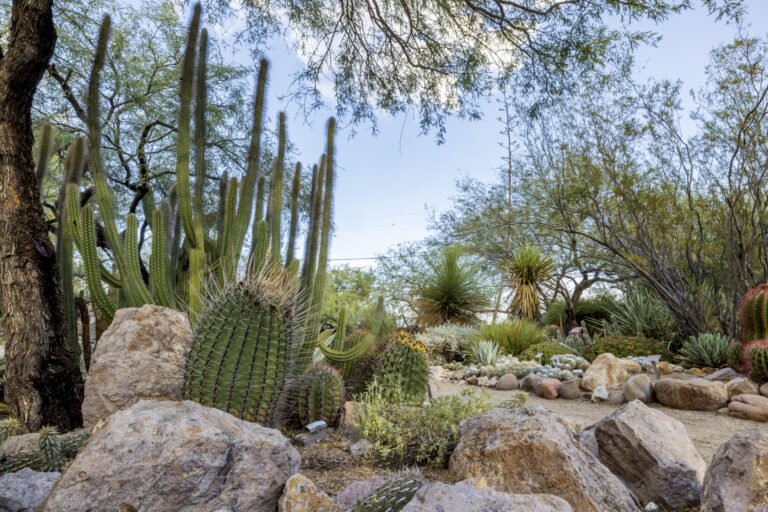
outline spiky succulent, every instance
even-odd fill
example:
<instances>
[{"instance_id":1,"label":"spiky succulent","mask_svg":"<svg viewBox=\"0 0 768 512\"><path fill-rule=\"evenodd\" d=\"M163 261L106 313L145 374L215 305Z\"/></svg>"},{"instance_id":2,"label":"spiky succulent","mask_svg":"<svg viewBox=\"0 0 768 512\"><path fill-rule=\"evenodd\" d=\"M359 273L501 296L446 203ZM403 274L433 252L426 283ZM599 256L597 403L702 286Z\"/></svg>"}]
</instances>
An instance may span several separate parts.
<instances>
[{"instance_id":1,"label":"spiky succulent","mask_svg":"<svg viewBox=\"0 0 768 512\"><path fill-rule=\"evenodd\" d=\"M45 427L39 432L38 449L26 451L13 454L0 461L0 475L16 472L26 468L42 472L62 471L74 458L90 436L90 431L86 429L76 430L64 436L60 435L54 427Z\"/></svg>"},{"instance_id":2,"label":"spiky succulent","mask_svg":"<svg viewBox=\"0 0 768 512\"><path fill-rule=\"evenodd\" d=\"M422 477L417 471L404 471L404 472L394 475L384 484L376 489L373 493L352 508L350 512L397 512L403 509L416 493L424 484Z\"/></svg>"},{"instance_id":3,"label":"spiky succulent","mask_svg":"<svg viewBox=\"0 0 768 512\"><path fill-rule=\"evenodd\" d=\"M764 382L768 381L768 340L754 340L744 345L743 352L743 358L747 372L752 379L760 382Z\"/></svg>"},{"instance_id":4,"label":"spiky succulent","mask_svg":"<svg viewBox=\"0 0 768 512\"><path fill-rule=\"evenodd\" d=\"M323 420L329 425L335 425L339 415L344 395L343 379L339 371L330 366L322 364L314 364L299 378L294 392L295 408L299 423L304 426L314 421Z\"/></svg>"},{"instance_id":5,"label":"spiky succulent","mask_svg":"<svg viewBox=\"0 0 768 512\"><path fill-rule=\"evenodd\" d=\"M474 360L481 366L488 366L496 364L499 354L499 346L495 341L489 340L482 340L473 345L472 354Z\"/></svg>"},{"instance_id":6,"label":"spiky succulent","mask_svg":"<svg viewBox=\"0 0 768 512\"><path fill-rule=\"evenodd\" d=\"M728 359L728 352L730 341L728 337L718 333L702 333L695 337L690 337L683 345L680 350L678 357L682 363L692 366L718 368L726 364Z\"/></svg>"},{"instance_id":7,"label":"spiky succulent","mask_svg":"<svg viewBox=\"0 0 768 512\"><path fill-rule=\"evenodd\" d=\"M428 365L425 347L405 331L399 331L382 351L378 359L378 368L376 372L376 378L386 387L399 387L407 403L414 405L420 405L424 399L428 383Z\"/></svg>"}]
</instances>

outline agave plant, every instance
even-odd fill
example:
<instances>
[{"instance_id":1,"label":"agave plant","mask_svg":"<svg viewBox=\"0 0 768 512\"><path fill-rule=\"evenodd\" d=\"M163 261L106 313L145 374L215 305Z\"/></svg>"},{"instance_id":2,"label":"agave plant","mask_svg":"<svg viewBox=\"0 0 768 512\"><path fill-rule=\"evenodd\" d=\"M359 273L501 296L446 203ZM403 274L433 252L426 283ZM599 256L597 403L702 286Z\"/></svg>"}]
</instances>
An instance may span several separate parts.
<instances>
[{"instance_id":1,"label":"agave plant","mask_svg":"<svg viewBox=\"0 0 768 512\"><path fill-rule=\"evenodd\" d=\"M683 343L678 358L683 364L698 367L707 367L718 368L724 366L727 362L728 356L727 349L731 341L727 336L719 333L703 333L695 337L691 336L688 340Z\"/></svg>"},{"instance_id":2,"label":"agave plant","mask_svg":"<svg viewBox=\"0 0 768 512\"><path fill-rule=\"evenodd\" d=\"M453 247L445 249L437 258L428 261L428 270L421 282L417 287L419 317L417 317L421 326L433 326L447 323L470 324L477 320L477 315L488 308L490 293L483 279L480 266L464 256L459 248Z\"/></svg>"},{"instance_id":3,"label":"agave plant","mask_svg":"<svg viewBox=\"0 0 768 512\"><path fill-rule=\"evenodd\" d=\"M674 320L666 307L656 295L645 287L634 285L626 289L622 300L609 309L611 316L611 322L605 324L604 330L606 334L632 336L641 336L656 339L668 339L674 334L675 326Z\"/></svg>"},{"instance_id":4,"label":"agave plant","mask_svg":"<svg viewBox=\"0 0 768 512\"><path fill-rule=\"evenodd\" d=\"M539 318L541 310L539 295L539 290L543 282L551 276L554 270L554 261L548 256L544 254L540 247L527 244L513 254L504 264L505 269L510 275L510 283L513 290L513 297L509 307L510 314L534 320Z\"/></svg>"},{"instance_id":5,"label":"agave plant","mask_svg":"<svg viewBox=\"0 0 768 512\"><path fill-rule=\"evenodd\" d=\"M491 366L495 364L499 355L499 346L495 341L489 340L481 340L474 345L472 349L472 355L475 361L482 366Z\"/></svg>"}]
</instances>

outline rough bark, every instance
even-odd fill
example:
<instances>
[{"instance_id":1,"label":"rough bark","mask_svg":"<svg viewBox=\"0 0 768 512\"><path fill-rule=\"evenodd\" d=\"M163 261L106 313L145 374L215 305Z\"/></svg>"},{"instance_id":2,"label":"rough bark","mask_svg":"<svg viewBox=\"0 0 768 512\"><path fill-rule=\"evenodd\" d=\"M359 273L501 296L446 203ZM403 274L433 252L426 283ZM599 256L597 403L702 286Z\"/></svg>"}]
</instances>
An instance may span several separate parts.
<instances>
[{"instance_id":1,"label":"rough bark","mask_svg":"<svg viewBox=\"0 0 768 512\"><path fill-rule=\"evenodd\" d=\"M18 417L31 431L50 424L66 431L82 424L80 406L83 395L82 377L66 335L66 327L54 247L49 239L35 178L32 151L33 139L30 113L34 94L54 49L56 38L50 0L13 0L11 29L8 47L0 62L0 206L0 308L6 340L6 395L13 416Z\"/></svg>"}]
</instances>

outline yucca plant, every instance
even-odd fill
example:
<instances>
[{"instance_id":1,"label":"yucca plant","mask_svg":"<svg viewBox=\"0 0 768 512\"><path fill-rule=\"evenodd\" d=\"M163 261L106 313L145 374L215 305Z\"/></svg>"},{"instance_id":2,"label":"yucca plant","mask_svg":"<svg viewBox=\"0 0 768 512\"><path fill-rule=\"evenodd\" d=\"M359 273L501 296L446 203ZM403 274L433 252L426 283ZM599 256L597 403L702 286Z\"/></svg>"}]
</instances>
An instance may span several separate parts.
<instances>
[{"instance_id":1,"label":"yucca plant","mask_svg":"<svg viewBox=\"0 0 768 512\"><path fill-rule=\"evenodd\" d=\"M678 358L683 364L696 367L707 367L718 368L726 365L728 358L728 347L731 341L727 336L719 333L703 333L696 336L692 336L682 344Z\"/></svg>"},{"instance_id":2,"label":"yucca plant","mask_svg":"<svg viewBox=\"0 0 768 512\"><path fill-rule=\"evenodd\" d=\"M613 306L608 308L611 315L611 322L604 325L604 330L606 335L640 336L656 339L668 339L674 334L675 326L674 320L666 307L652 291L642 286L634 285L625 289L623 299Z\"/></svg>"},{"instance_id":3,"label":"yucca plant","mask_svg":"<svg viewBox=\"0 0 768 512\"><path fill-rule=\"evenodd\" d=\"M499 346L495 341L489 340L482 340L473 345L472 354L474 360L479 364L483 366L491 366L495 364L499 355Z\"/></svg>"},{"instance_id":4,"label":"yucca plant","mask_svg":"<svg viewBox=\"0 0 768 512\"><path fill-rule=\"evenodd\" d=\"M513 293L513 297L509 307L509 312L514 316L522 317L534 320L539 318L541 309L539 297L539 290L543 282L551 276L554 270L554 261L549 256L545 255L540 247L527 244L513 254L503 265L510 276L510 282Z\"/></svg>"},{"instance_id":5,"label":"yucca plant","mask_svg":"<svg viewBox=\"0 0 768 512\"><path fill-rule=\"evenodd\" d=\"M482 279L480 266L464 256L460 248L452 247L442 251L437 258L428 261L428 271L417 288L419 316L419 323L423 326L433 326L445 323L469 324L477 320L477 315L488 308L490 294L487 286Z\"/></svg>"}]
</instances>

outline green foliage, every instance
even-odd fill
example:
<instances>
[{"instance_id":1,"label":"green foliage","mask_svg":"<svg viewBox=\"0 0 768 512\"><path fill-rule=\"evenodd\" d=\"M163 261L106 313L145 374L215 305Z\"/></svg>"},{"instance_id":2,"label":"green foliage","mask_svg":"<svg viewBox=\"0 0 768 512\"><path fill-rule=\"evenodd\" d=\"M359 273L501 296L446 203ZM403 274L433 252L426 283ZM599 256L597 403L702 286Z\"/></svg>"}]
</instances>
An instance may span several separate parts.
<instances>
[{"instance_id":1,"label":"green foliage","mask_svg":"<svg viewBox=\"0 0 768 512\"><path fill-rule=\"evenodd\" d=\"M458 441L459 427L461 420L481 413L491 408L486 391L479 395L468 389L463 389L460 395L449 395L435 398L422 408L409 407L405 402L405 398L398 390L393 391L377 380L373 382L366 393L359 397L360 407L356 410L354 419L356 428L360 435L372 442L372 449L367 453L380 461L397 465L413 463L435 467L444 467Z\"/></svg>"},{"instance_id":2,"label":"green foliage","mask_svg":"<svg viewBox=\"0 0 768 512\"><path fill-rule=\"evenodd\" d=\"M430 361L436 362L441 361L448 362L460 360L463 354L469 347L472 339L479 335L479 331L475 327L448 323L426 329L426 330L417 334L416 339L425 345ZM484 339L493 339L487 337Z\"/></svg>"},{"instance_id":3,"label":"green foliage","mask_svg":"<svg viewBox=\"0 0 768 512\"><path fill-rule=\"evenodd\" d=\"M519 357L524 360L532 361L536 361L536 354L540 353L542 354L541 358L542 364L547 364L553 355L566 354L574 354L573 350L566 345L555 342L548 341L532 345L522 352Z\"/></svg>"},{"instance_id":4,"label":"green foliage","mask_svg":"<svg viewBox=\"0 0 768 512\"><path fill-rule=\"evenodd\" d=\"M592 343L586 346L581 355L589 361L593 361L599 354L606 353L610 353L619 358L631 356L645 356L657 354L661 356L661 360L672 363L675 361L675 355L662 343L652 339L634 336L617 336L605 336L594 338Z\"/></svg>"},{"instance_id":5,"label":"green foliage","mask_svg":"<svg viewBox=\"0 0 768 512\"><path fill-rule=\"evenodd\" d=\"M296 411L300 425L305 426L311 422L320 420L324 421L330 426L336 425L344 396L344 388L342 376L335 368L325 365L313 365L299 378L295 391Z\"/></svg>"},{"instance_id":6,"label":"green foliage","mask_svg":"<svg viewBox=\"0 0 768 512\"><path fill-rule=\"evenodd\" d=\"M693 367L706 367L719 368L725 366L728 361L728 348L731 341L728 337L720 333L702 333L695 337L691 337L683 343L678 355L678 359L685 365Z\"/></svg>"},{"instance_id":7,"label":"green foliage","mask_svg":"<svg viewBox=\"0 0 768 512\"><path fill-rule=\"evenodd\" d=\"M90 429L81 429L71 432L65 436L60 436L57 430L52 427L45 427L39 431L38 446L36 450L25 451L7 456L0 463L0 475L16 472L22 469L27 468L42 472L63 471L83 446L90 436ZM5 419L0 425L0 435L9 428Z\"/></svg>"},{"instance_id":8,"label":"green foliage","mask_svg":"<svg viewBox=\"0 0 768 512\"><path fill-rule=\"evenodd\" d=\"M603 320L610 321L611 309L614 305L614 301L610 296L602 295L597 297L579 300L574 307L574 313L577 323L587 322L588 325L601 327ZM545 325L555 325L566 331L568 330L566 310L566 304L563 300L552 303L542 317L541 323Z\"/></svg>"},{"instance_id":9,"label":"green foliage","mask_svg":"<svg viewBox=\"0 0 768 512\"><path fill-rule=\"evenodd\" d=\"M654 292L643 286L636 285L628 288L624 291L623 299L608 309L611 315L610 322L604 324L605 335L634 336L669 340L673 338L676 332L675 322L666 306Z\"/></svg>"},{"instance_id":10,"label":"green foliage","mask_svg":"<svg viewBox=\"0 0 768 512\"><path fill-rule=\"evenodd\" d=\"M534 320L540 318L541 310L539 296L539 289L544 281L550 277L554 271L554 260L549 256L544 254L541 248L527 244L513 253L508 260L504 262L503 268L510 274L510 285L513 291L513 297L509 307L509 312L514 316Z\"/></svg>"},{"instance_id":11,"label":"green foliage","mask_svg":"<svg viewBox=\"0 0 768 512\"><path fill-rule=\"evenodd\" d=\"M419 323L424 326L433 326L448 323L469 324L476 321L478 314L487 309L489 302L489 291L483 282L480 266L463 255L459 248L451 247L443 250L438 256L427 261L428 268L417 287L416 292Z\"/></svg>"},{"instance_id":12,"label":"green foliage","mask_svg":"<svg viewBox=\"0 0 768 512\"><path fill-rule=\"evenodd\" d=\"M195 338L189 353L185 375L185 397L206 406L219 408L239 418L269 426L280 424L282 412L277 407L287 382L302 373L309 361L304 358L304 345L313 341L306 331L306 318L307 306L294 283L285 284L281 271L247 278L229 285L205 301L206 307L200 315L194 330Z\"/></svg>"},{"instance_id":13,"label":"green foliage","mask_svg":"<svg viewBox=\"0 0 768 512\"><path fill-rule=\"evenodd\" d=\"M368 496L363 500L352 508L350 512L397 512L403 509L416 493L424 484L422 477L418 471L408 470L389 477L388 481L376 489Z\"/></svg>"},{"instance_id":14,"label":"green foliage","mask_svg":"<svg viewBox=\"0 0 768 512\"><path fill-rule=\"evenodd\" d=\"M491 366L495 364L499 355L499 346L495 341L489 340L481 340L473 344L472 351L472 356L473 360L482 366Z\"/></svg>"},{"instance_id":15,"label":"green foliage","mask_svg":"<svg viewBox=\"0 0 768 512\"><path fill-rule=\"evenodd\" d=\"M488 339L496 341L505 354L516 355L523 353L529 346L539 343L546 342L547 338L544 329L540 328L536 323L525 318L522 318L495 324L487 324L481 327L479 337L481 339Z\"/></svg>"},{"instance_id":16,"label":"green foliage","mask_svg":"<svg viewBox=\"0 0 768 512\"><path fill-rule=\"evenodd\" d=\"M426 350L420 342L414 340L412 336L404 331L399 331L393 338L381 351L377 358L377 366L375 377L385 389L392 393L391 399L404 399L407 404L419 406L423 402L427 389L429 373Z\"/></svg>"}]
</instances>

